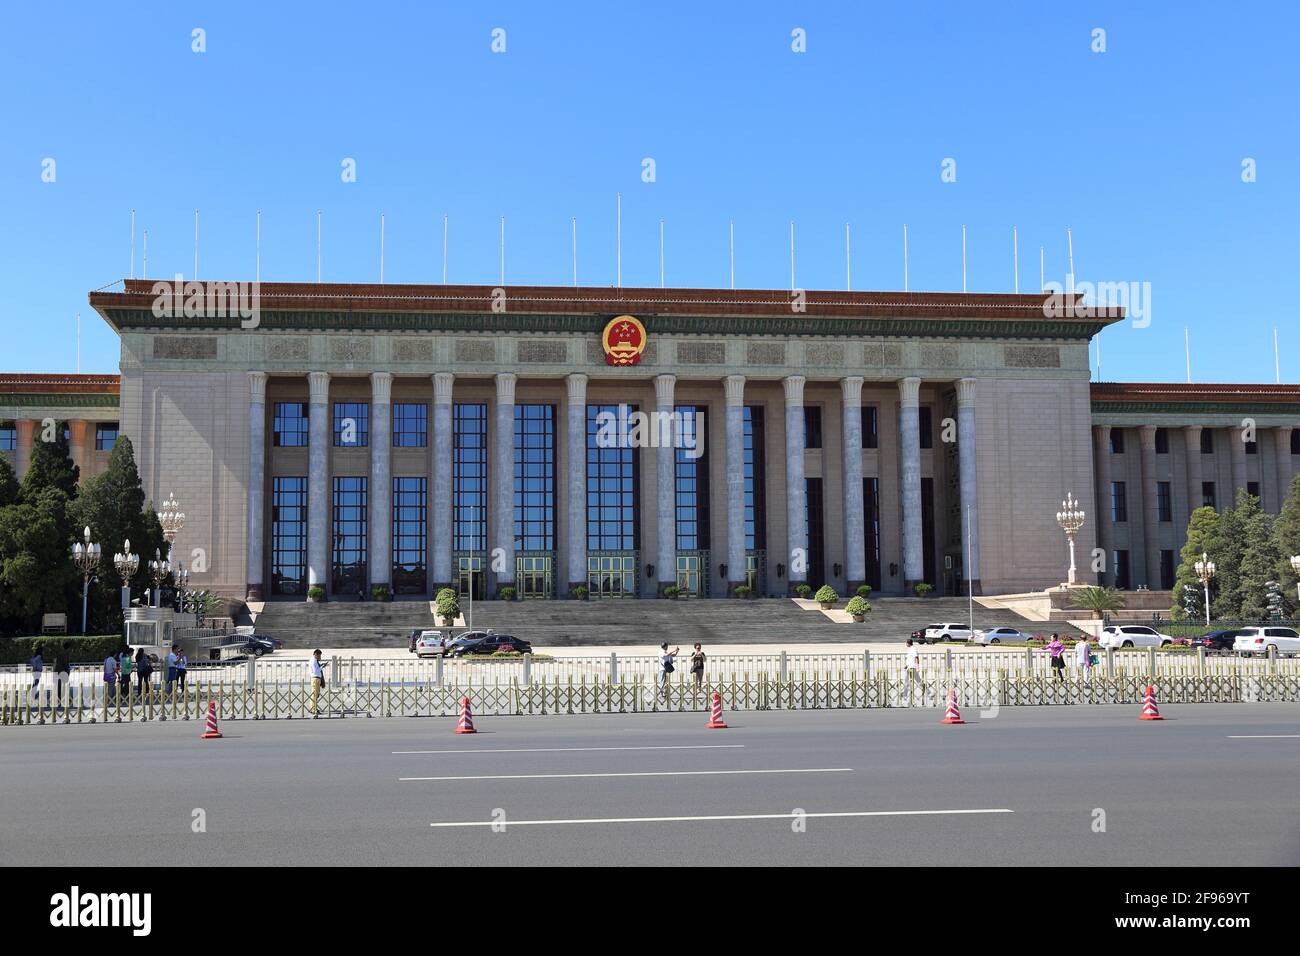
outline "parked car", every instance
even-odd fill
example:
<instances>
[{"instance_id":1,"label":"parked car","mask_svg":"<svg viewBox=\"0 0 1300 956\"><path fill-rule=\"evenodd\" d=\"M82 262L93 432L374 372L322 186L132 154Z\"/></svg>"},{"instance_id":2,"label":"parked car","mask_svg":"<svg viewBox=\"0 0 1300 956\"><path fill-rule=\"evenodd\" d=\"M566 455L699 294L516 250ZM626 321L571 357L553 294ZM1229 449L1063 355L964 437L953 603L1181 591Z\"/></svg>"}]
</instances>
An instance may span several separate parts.
<instances>
[{"instance_id":1,"label":"parked car","mask_svg":"<svg viewBox=\"0 0 1300 956\"><path fill-rule=\"evenodd\" d=\"M435 630L424 630L419 632L415 642L414 651L418 659L441 656L444 654L445 638L443 632Z\"/></svg>"},{"instance_id":2,"label":"parked car","mask_svg":"<svg viewBox=\"0 0 1300 956\"><path fill-rule=\"evenodd\" d=\"M971 643L986 645L1015 641L1026 641L1032 639L1033 635L1027 634L1013 627L1003 626L989 629L977 629Z\"/></svg>"},{"instance_id":3,"label":"parked car","mask_svg":"<svg viewBox=\"0 0 1300 956\"><path fill-rule=\"evenodd\" d=\"M919 638L913 637L924 644L932 644L941 641L969 641L972 637L972 631L969 625L965 623L941 623L928 625L921 633Z\"/></svg>"},{"instance_id":4,"label":"parked car","mask_svg":"<svg viewBox=\"0 0 1300 956\"><path fill-rule=\"evenodd\" d=\"M512 651L518 653L532 653L531 643L508 635L492 633L494 634L471 642L460 649L458 653L452 656L483 655L495 653L499 651Z\"/></svg>"},{"instance_id":5,"label":"parked car","mask_svg":"<svg viewBox=\"0 0 1300 956\"><path fill-rule=\"evenodd\" d=\"M1099 639L1099 647L1106 648L1162 647L1173 643L1173 638L1145 625L1111 625L1102 629Z\"/></svg>"},{"instance_id":6,"label":"parked car","mask_svg":"<svg viewBox=\"0 0 1300 956\"><path fill-rule=\"evenodd\" d=\"M1204 646L1207 652L1214 652L1221 653L1233 651L1235 638L1239 633L1239 629L1220 629L1192 640L1192 646Z\"/></svg>"},{"instance_id":7,"label":"parked car","mask_svg":"<svg viewBox=\"0 0 1300 956\"><path fill-rule=\"evenodd\" d=\"M1290 627L1270 626L1254 626L1240 629L1234 639L1233 650L1244 654L1267 654L1271 647L1279 655L1300 653L1300 633Z\"/></svg>"}]
</instances>

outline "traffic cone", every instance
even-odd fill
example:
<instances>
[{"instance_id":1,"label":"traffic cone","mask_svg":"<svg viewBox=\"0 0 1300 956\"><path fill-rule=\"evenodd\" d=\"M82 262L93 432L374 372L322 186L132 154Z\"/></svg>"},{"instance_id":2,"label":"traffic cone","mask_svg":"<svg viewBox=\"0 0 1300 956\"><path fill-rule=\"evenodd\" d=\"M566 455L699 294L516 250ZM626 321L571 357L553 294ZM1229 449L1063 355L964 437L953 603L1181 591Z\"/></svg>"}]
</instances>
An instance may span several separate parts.
<instances>
[{"instance_id":1,"label":"traffic cone","mask_svg":"<svg viewBox=\"0 0 1300 956\"><path fill-rule=\"evenodd\" d=\"M455 734L471 734L476 733L472 719L470 698L466 695L462 700L459 718L457 726L455 730Z\"/></svg>"},{"instance_id":2,"label":"traffic cone","mask_svg":"<svg viewBox=\"0 0 1300 956\"><path fill-rule=\"evenodd\" d=\"M201 739L221 739L223 735L219 731L218 726L215 703L214 701L210 701L206 719L206 731L201 735Z\"/></svg>"},{"instance_id":3,"label":"traffic cone","mask_svg":"<svg viewBox=\"0 0 1300 956\"><path fill-rule=\"evenodd\" d=\"M1139 720L1162 720L1156 703L1153 686L1149 684L1145 688L1142 708Z\"/></svg>"},{"instance_id":4,"label":"traffic cone","mask_svg":"<svg viewBox=\"0 0 1300 956\"><path fill-rule=\"evenodd\" d=\"M949 692L947 702L945 715L941 722L943 724L964 724L965 722L961 717L957 701L956 689L952 688Z\"/></svg>"},{"instance_id":5,"label":"traffic cone","mask_svg":"<svg viewBox=\"0 0 1300 956\"><path fill-rule=\"evenodd\" d=\"M721 696L719 692L714 692L712 696L712 701L711 718L706 725L706 729L727 729L728 726L723 719L722 714L722 707Z\"/></svg>"}]
</instances>

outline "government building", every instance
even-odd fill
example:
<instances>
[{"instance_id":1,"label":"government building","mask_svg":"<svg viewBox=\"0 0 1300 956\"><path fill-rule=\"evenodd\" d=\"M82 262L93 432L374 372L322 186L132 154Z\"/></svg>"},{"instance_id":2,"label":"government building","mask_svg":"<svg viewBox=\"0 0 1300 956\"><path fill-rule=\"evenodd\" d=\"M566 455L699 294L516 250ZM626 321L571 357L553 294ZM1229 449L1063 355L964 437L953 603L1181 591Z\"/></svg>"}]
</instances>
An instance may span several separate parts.
<instances>
[{"instance_id":1,"label":"government building","mask_svg":"<svg viewBox=\"0 0 1300 956\"><path fill-rule=\"evenodd\" d=\"M1190 510L1203 504L1226 506L1245 488L1276 513L1300 458L1300 386L1090 383L1090 339L1123 315L1050 309L1045 295L264 283L242 299L212 285L127 280L115 290L90 293L90 304L121 338L120 376L0 374L0 454L21 474L49 421L62 428L83 478L101 471L118 434L131 438L147 496L157 503L174 492L187 516L173 554L192 568L191 585L253 600L303 600L312 586L338 601L385 584L397 598L429 596L445 584L489 598L508 585L524 598L656 596L671 585L697 597L723 597L743 585L760 595L785 595L800 583L902 596L924 581L942 595L1019 593L1061 584L1070 558L1056 514L1070 493L1087 513L1076 543L1080 580L1127 588L1170 589Z\"/></svg>"}]
</instances>

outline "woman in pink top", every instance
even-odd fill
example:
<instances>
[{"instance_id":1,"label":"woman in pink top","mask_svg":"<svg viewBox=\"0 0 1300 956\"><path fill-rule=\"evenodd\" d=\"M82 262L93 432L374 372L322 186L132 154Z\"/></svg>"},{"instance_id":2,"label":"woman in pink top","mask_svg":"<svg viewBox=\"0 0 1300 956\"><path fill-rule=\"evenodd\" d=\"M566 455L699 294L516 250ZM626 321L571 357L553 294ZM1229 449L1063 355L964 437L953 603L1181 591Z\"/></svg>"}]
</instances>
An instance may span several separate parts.
<instances>
[{"instance_id":1,"label":"woman in pink top","mask_svg":"<svg viewBox=\"0 0 1300 956\"><path fill-rule=\"evenodd\" d=\"M1058 681L1063 681L1064 662L1063 657L1064 645L1060 640L1057 634L1053 633L1049 642L1046 648L1050 656L1050 664L1054 672L1055 679Z\"/></svg>"}]
</instances>

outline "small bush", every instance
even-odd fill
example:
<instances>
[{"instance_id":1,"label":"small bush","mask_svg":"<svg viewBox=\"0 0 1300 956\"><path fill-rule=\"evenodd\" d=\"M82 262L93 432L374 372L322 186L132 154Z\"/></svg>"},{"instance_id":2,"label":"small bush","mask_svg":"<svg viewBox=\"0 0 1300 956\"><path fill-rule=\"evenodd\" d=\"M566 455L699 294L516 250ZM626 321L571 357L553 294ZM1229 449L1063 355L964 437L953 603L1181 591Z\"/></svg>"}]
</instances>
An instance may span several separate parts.
<instances>
[{"instance_id":1,"label":"small bush","mask_svg":"<svg viewBox=\"0 0 1300 956\"><path fill-rule=\"evenodd\" d=\"M742 599L751 597L753 593L753 590L750 586L743 584L736 586L733 590L733 596Z\"/></svg>"},{"instance_id":2,"label":"small bush","mask_svg":"<svg viewBox=\"0 0 1300 956\"><path fill-rule=\"evenodd\" d=\"M307 597L312 600L317 601L323 600L325 596L325 591L323 587L317 585L309 588L307 592Z\"/></svg>"},{"instance_id":3,"label":"small bush","mask_svg":"<svg viewBox=\"0 0 1300 956\"><path fill-rule=\"evenodd\" d=\"M497 599L505 601L512 601L516 598L517 591L515 587L506 585L499 588L497 592Z\"/></svg>"},{"instance_id":4,"label":"small bush","mask_svg":"<svg viewBox=\"0 0 1300 956\"><path fill-rule=\"evenodd\" d=\"M110 654L115 654L125 646L122 636L114 634L93 636L53 635L0 639L0 664L27 664L39 646L42 651L45 669L52 673L53 662L59 647L65 640L71 642L70 663L100 663Z\"/></svg>"},{"instance_id":5,"label":"small bush","mask_svg":"<svg viewBox=\"0 0 1300 956\"><path fill-rule=\"evenodd\" d=\"M823 585L817 592L815 596L815 600L824 604L833 604L839 600L839 596L835 590L829 585Z\"/></svg>"},{"instance_id":6,"label":"small bush","mask_svg":"<svg viewBox=\"0 0 1300 956\"><path fill-rule=\"evenodd\" d=\"M390 600L391 593L388 585L379 584L372 586L371 591L372 600L383 602Z\"/></svg>"},{"instance_id":7,"label":"small bush","mask_svg":"<svg viewBox=\"0 0 1300 956\"><path fill-rule=\"evenodd\" d=\"M925 597L934 590L934 586L926 582L918 582L913 589L917 597Z\"/></svg>"},{"instance_id":8,"label":"small bush","mask_svg":"<svg viewBox=\"0 0 1300 956\"><path fill-rule=\"evenodd\" d=\"M589 594L589 589L583 585L576 585L570 591L571 598L582 600L587 598Z\"/></svg>"},{"instance_id":9,"label":"small bush","mask_svg":"<svg viewBox=\"0 0 1300 956\"><path fill-rule=\"evenodd\" d=\"M872 609L869 603L863 596L859 594L850 599L845 608L846 612L854 616L867 614Z\"/></svg>"},{"instance_id":10,"label":"small bush","mask_svg":"<svg viewBox=\"0 0 1300 956\"><path fill-rule=\"evenodd\" d=\"M675 598L679 596L681 592L681 589L675 585L669 585L663 589L663 596L666 598Z\"/></svg>"},{"instance_id":11,"label":"small bush","mask_svg":"<svg viewBox=\"0 0 1300 956\"><path fill-rule=\"evenodd\" d=\"M797 596L801 598L806 598L810 594L812 590L811 586L805 583L800 583L793 588Z\"/></svg>"},{"instance_id":12,"label":"small bush","mask_svg":"<svg viewBox=\"0 0 1300 956\"><path fill-rule=\"evenodd\" d=\"M858 587L855 592L857 596L863 598L864 600L869 598L872 591L872 589L870 585L863 584Z\"/></svg>"}]
</instances>

